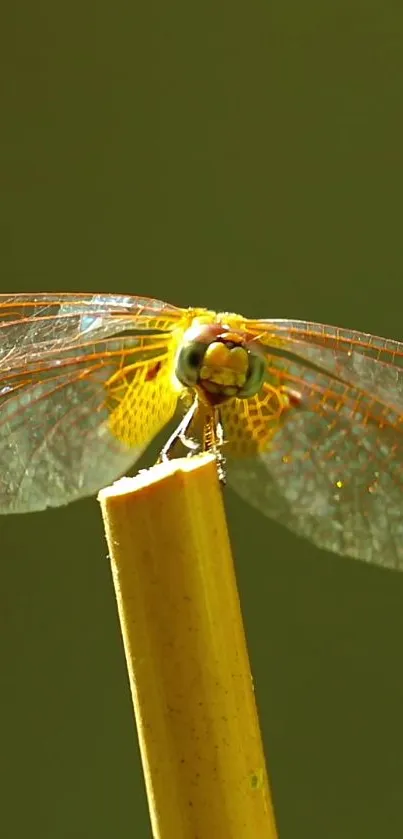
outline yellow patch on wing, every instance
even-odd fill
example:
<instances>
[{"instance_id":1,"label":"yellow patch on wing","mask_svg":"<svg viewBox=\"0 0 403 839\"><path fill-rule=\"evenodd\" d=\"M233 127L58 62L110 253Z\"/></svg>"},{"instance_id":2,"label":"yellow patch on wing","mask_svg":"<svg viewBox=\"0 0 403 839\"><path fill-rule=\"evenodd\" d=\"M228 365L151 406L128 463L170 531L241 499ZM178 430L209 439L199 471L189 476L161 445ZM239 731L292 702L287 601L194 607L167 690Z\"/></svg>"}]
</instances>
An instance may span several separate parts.
<instances>
[{"instance_id":1,"label":"yellow patch on wing","mask_svg":"<svg viewBox=\"0 0 403 839\"><path fill-rule=\"evenodd\" d=\"M281 425L290 407L290 401L282 390L265 383L260 393L249 399L234 399L222 405L221 412L225 433L226 444L223 453L234 456L253 456L269 447L271 441Z\"/></svg>"},{"instance_id":2,"label":"yellow patch on wing","mask_svg":"<svg viewBox=\"0 0 403 839\"><path fill-rule=\"evenodd\" d=\"M154 358L123 368L113 382L109 384L107 397L110 408L109 427L112 434L126 445L131 447L147 445L160 430L167 424L174 414L181 388L174 374L174 365L177 343L173 340L165 352Z\"/></svg>"}]
</instances>

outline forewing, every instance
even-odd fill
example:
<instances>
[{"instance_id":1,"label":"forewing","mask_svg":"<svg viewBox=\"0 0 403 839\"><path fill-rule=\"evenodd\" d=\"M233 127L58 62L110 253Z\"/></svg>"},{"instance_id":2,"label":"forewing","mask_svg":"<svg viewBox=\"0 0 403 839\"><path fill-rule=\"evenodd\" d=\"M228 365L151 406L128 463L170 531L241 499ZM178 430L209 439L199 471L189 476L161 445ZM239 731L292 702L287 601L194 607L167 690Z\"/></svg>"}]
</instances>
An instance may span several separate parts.
<instances>
[{"instance_id":1,"label":"forewing","mask_svg":"<svg viewBox=\"0 0 403 839\"><path fill-rule=\"evenodd\" d=\"M4 371L35 360L39 355L77 348L78 344L99 340L128 331L156 330L166 332L171 331L183 316L183 310L157 300L126 295L90 294L42 294L30 295L22 294L10 295L2 294L0 298L0 377Z\"/></svg>"},{"instance_id":2,"label":"forewing","mask_svg":"<svg viewBox=\"0 0 403 839\"><path fill-rule=\"evenodd\" d=\"M304 321L278 320L247 321L247 330L256 336L269 355L271 347L279 353L284 352L291 354L301 362L305 360L328 374L339 377L354 387L379 394L381 399L389 404L396 405L403 409L403 343L356 331ZM276 355L276 363L281 367L281 363Z\"/></svg>"}]
</instances>

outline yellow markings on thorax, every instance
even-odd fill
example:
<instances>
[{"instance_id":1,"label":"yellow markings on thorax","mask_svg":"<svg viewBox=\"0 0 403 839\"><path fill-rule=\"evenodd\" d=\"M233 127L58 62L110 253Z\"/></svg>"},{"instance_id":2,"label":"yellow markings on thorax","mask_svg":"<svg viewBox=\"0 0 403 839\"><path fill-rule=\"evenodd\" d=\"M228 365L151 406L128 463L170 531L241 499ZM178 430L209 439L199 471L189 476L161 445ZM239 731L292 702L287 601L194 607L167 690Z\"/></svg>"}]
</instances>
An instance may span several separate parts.
<instances>
[{"instance_id":1,"label":"yellow markings on thorax","mask_svg":"<svg viewBox=\"0 0 403 839\"><path fill-rule=\"evenodd\" d=\"M217 323L229 329L242 331L245 326L244 318L236 314L211 312L207 310L194 309L188 311L188 317L168 335L156 337L154 342L143 343L139 338L139 346L134 347L133 354L123 361L122 366L106 385L106 403L109 410L109 427L112 434L126 445L132 447L145 447L172 417L175 411L179 396L186 398L189 390L178 381L175 373L177 356L185 336L191 341L193 330L197 338L200 326ZM225 393L229 398L221 407L226 440L225 453L236 455L253 455L268 448L274 435L279 428L291 405L285 389L265 382L259 394L247 399L236 399L236 393L244 386L249 370L249 357L245 347L236 345L243 337L229 331L225 336L234 346L228 346L222 341L213 341L206 349L200 373L200 382L207 391Z\"/></svg>"}]
</instances>

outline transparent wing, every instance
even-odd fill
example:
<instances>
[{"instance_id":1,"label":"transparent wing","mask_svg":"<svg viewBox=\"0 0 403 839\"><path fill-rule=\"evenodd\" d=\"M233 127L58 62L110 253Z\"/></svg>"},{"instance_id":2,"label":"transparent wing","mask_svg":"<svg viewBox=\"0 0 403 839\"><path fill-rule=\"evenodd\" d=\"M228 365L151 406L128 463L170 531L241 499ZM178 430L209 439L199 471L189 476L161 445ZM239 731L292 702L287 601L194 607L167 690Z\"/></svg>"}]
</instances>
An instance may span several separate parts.
<instances>
[{"instance_id":1,"label":"transparent wing","mask_svg":"<svg viewBox=\"0 0 403 839\"><path fill-rule=\"evenodd\" d=\"M121 475L136 459L152 438L173 415L178 397L172 386L172 367L176 343L169 331L180 322L181 312L163 303L136 298L96 297L88 295L59 297L39 294L35 299L19 295L0 298L0 513L32 511L59 505L95 492ZM129 330L131 335L119 335Z\"/></svg>"},{"instance_id":2,"label":"transparent wing","mask_svg":"<svg viewBox=\"0 0 403 839\"><path fill-rule=\"evenodd\" d=\"M270 353L270 347L288 353L302 361L310 362L326 372L340 377L353 386L378 392L385 401L401 405L403 400L403 344L397 341L351 330L303 321L279 320L263 320L259 321L247 321L247 328Z\"/></svg>"},{"instance_id":3,"label":"transparent wing","mask_svg":"<svg viewBox=\"0 0 403 839\"><path fill-rule=\"evenodd\" d=\"M171 331L184 316L184 310L154 299L130 296L103 294L31 294L0 295L0 377L4 369L9 369L34 360L41 354L74 348L86 341L94 341L131 330L146 330Z\"/></svg>"},{"instance_id":4,"label":"transparent wing","mask_svg":"<svg viewBox=\"0 0 403 839\"><path fill-rule=\"evenodd\" d=\"M320 547L382 565L403 570L403 395L401 375L403 348L399 343L313 324L259 321L254 329L267 356L267 381L261 394L250 402L235 401L224 408L223 419L228 430L228 481L248 501L263 512Z\"/></svg>"}]
</instances>

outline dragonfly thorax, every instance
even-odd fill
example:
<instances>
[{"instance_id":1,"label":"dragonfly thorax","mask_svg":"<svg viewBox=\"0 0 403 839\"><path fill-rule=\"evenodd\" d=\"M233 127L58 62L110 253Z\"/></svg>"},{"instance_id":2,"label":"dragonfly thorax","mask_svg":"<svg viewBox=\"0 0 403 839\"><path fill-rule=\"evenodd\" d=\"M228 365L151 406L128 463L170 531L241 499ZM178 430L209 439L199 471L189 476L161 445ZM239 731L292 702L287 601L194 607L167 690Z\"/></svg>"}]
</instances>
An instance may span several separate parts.
<instances>
[{"instance_id":1,"label":"dragonfly thorax","mask_svg":"<svg viewBox=\"0 0 403 839\"><path fill-rule=\"evenodd\" d=\"M185 386L198 389L209 403L218 404L232 398L250 398L260 391L264 380L265 372L264 358L255 345L248 341L243 333L233 331L220 324L212 324L196 329L192 328L185 336L177 356L175 373L180 382Z\"/></svg>"}]
</instances>

